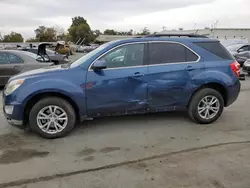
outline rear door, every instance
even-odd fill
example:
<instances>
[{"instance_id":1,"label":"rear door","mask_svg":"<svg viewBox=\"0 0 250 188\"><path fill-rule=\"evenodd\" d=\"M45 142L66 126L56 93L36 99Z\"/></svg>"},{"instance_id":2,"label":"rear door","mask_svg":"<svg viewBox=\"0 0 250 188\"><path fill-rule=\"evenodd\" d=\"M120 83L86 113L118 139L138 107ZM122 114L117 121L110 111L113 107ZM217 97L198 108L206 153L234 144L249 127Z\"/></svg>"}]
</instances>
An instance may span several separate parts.
<instances>
[{"instance_id":1,"label":"rear door","mask_svg":"<svg viewBox=\"0 0 250 188\"><path fill-rule=\"evenodd\" d=\"M14 54L7 52L0 52L0 85L5 85L10 77L17 74L21 72L24 66L24 61L18 56Z\"/></svg>"},{"instance_id":2,"label":"rear door","mask_svg":"<svg viewBox=\"0 0 250 188\"><path fill-rule=\"evenodd\" d=\"M173 110L173 109L185 106L192 90L190 86L192 85L193 80L191 79L193 74L197 71L204 68L204 66L198 62L199 58L195 53L183 45L179 43L169 42L151 42L149 45L149 72L147 80L148 80L148 111L158 111Z\"/></svg>"}]
</instances>

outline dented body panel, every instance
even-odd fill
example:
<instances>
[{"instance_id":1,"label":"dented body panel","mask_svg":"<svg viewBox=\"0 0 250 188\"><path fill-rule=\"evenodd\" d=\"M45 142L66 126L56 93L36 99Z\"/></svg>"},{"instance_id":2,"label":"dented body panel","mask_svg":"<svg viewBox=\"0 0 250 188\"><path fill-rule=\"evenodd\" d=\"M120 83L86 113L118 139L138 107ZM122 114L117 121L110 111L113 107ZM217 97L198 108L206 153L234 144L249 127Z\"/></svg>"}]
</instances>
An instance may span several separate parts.
<instances>
[{"instance_id":1,"label":"dented body panel","mask_svg":"<svg viewBox=\"0 0 250 188\"><path fill-rule=\"evenodd\" d=\"M115 41L103 45L78 60L66 68L59 66L48 69L43 69L30 72L11 78L8 82L18 79L25 79L23 85L11 94L6 96L3 91L4 105L13 105L16 110L13 114L7 116L7 118L22 121L24 118L24 110L28 102L34 97L47 92L52 93L60 93L73 101L77 108L80 118L85 117L96 117L114 115L134 114L150 112L178 110L186 107L189 101L198 89L209 83L215 83L220 85L226 90L226 106L230 105L237 99L240 89L240 83L238 79L230 68L231 61L224 60L212 53L194 44L194 42L211 41L216 40L203 38L147 38L145 37L119 41ZM145 50L143 60L143 65L132 67L104 69L95 71L91 69L92 64L102 55L119 46L139 42L145 44ZM156 41L173 42L181 44L193 50L199 57L196 61L188 62L172 63L156 65L149 65L149 58L150 50L148 47L151 41Z\"/></svg>"},{"instance_id":2,"label":"dented body panel","mask_svg":"<svg viewBox=\"0 0 250 188\"><path fill-rule=\"evenodd\" d=\"M146 79L147 71L147 67L135 68L117 69L105 70L98 72L93 71L89 71L87 75L87 83L92 83L92 87L86 88L87 102L88 116L95 117L97 116L112 115L137 113L146 111L147 103L147 83Z\"/></svg>"}]
</instances>

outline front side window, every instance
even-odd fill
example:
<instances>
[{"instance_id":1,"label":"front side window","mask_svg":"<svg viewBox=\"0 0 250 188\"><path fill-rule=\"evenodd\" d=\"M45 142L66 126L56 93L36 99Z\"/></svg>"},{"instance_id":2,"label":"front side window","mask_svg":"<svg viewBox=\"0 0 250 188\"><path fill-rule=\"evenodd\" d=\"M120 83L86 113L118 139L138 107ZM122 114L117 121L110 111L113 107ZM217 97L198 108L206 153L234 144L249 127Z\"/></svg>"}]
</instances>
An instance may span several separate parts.
<instances>
[{"instance_id":1,"label":"front side window","mask_svg":"<svg viewBox=\"0 0 250 188\"><path fill-rule=\"evenodd\" d=\"M0 64L7 64L8 62L8 57L7 53L0 53Z\"/></svg>"},{"instance_id":2,"label":"front side window","mask_svg":"<svg viewBox=\"0 0 250 188\"><path fill-rule=\"evenodd\" d=\"M143 65L144 49L144 44L140 44L131 44L119 47L106 54L98 60L102 60L106 61L107 65L107 68L117 68L124 67L139 66Z\"/></svg>"},{"instance_id":3,"label":"front side window","mask_svg":"<svg viewBox=\"0 0 250 188\"><path fill-rule=\"evenodd\" d=\"M151 43L150 46L150 64L158 64L175 63L188 62L197 61L198 58L196 54L195 54L184 46L180 44L175 43L171 43L163 42L161 43Z\"/></svg>"}]
</instances>

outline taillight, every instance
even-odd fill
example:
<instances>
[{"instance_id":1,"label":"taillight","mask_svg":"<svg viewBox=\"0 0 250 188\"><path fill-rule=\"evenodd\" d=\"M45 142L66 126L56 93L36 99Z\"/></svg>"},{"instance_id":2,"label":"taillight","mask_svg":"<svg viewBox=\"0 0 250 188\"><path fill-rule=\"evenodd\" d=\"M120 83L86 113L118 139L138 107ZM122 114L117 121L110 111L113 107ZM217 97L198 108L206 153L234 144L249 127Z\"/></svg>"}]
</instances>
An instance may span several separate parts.
<instances>
[{"instance_id":1,"label":"taillight","mask_svg":"<svg viewBox=\"0 0 250 188\"><path fill-rule=\"evenodd\" d=\"M230 66L232 70L236 75L238 77L240 77L240 64L237 62L232 62L234 63L230 64Z\"/></svg>"}]
</instances>

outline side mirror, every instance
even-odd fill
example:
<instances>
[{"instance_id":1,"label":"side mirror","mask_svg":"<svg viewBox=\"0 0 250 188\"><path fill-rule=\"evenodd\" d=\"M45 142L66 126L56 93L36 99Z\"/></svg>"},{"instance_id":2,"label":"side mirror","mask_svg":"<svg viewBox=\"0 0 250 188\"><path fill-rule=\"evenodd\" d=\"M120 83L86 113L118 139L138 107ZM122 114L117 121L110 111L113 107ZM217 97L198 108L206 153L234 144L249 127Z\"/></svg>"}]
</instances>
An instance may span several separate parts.
<instances>
[{"instance_id":1,"label":"side mirror","mask_svg":"<svg viewBox=\"0 0 250 188\"><path fill-rule=\"evenodd\" d=\"M97 60L92 66L91 68L95 71L102 70L102 69L106 69L107 68L107 64L105 60Z\"/></svg>"}]
</instances>

